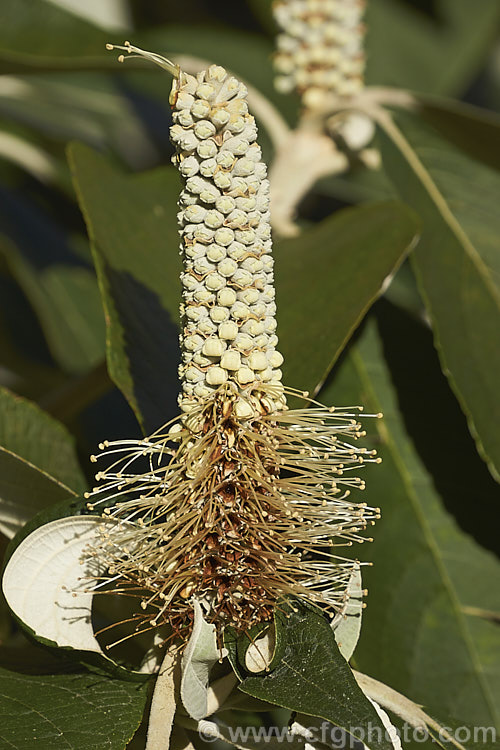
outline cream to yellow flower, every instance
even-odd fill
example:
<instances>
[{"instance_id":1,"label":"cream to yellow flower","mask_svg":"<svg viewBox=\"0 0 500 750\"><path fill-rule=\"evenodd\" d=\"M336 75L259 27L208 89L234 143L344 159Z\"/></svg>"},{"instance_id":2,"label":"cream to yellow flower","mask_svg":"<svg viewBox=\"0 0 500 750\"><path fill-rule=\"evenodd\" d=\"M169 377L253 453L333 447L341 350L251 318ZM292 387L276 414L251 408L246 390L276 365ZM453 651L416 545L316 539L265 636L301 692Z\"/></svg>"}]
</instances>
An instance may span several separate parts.
<instances>
[{"instance_id":1,"label":"cream to yellow flower","mask_svg":"<svg viewBox=\"0 0 500 750\"><path fill-rule=\"evenodd\" d=\"M351 490L364 490L364 482L352 472L368 461L378 461L374 451L353 447L351 442L364 435L358 419L360 407L335 410L313 402L307 394L283 387L277 345L267 177L259 146L254 118L248 112L245 86L221 67L214 65L194 76L177 71L169 61L126 44L126 50L158 62L176 75L171 96L174 123L170 134L176 149L174 160L184 181L179 203L179 223L183 261L181 321L180 415L145 440L104 442L92 460L108 464L95 477L101 482L88 497L90 510L101 508L104 516L117 522L107 526L102 543L94 552L107 565L108 573L98 586L113 581L114 589L138 597L137 630L169 624L173 634L185 636L192 624L192 598L200 602L207 618L221 631L226 624L242 631L270 619L281 596L305 598L334 616L345 605L347 585L356 562L338 555L338 547L364 540L361 531L378 517L379 510L350 499ZM303 409L287 409L287 394L303 399Z\"/></svg>"},{"instance_id":2,"label":"cream to yellow flower","mask_svg":"<svg viewBox=\"0 0 500 750\"><path fill-rule=\"evenodd\" d=\"M279 90L286 93L296 89L302 96L305 105L315 107L329 93L342 97L351 97L362 88L365 63L364 48L364 26L362 22L365 5L364 0L275 0L273 7L274 17L281 30L277 40L278 51L274 61L277 72L276 85Z\"/></svg>"}]
</instances>

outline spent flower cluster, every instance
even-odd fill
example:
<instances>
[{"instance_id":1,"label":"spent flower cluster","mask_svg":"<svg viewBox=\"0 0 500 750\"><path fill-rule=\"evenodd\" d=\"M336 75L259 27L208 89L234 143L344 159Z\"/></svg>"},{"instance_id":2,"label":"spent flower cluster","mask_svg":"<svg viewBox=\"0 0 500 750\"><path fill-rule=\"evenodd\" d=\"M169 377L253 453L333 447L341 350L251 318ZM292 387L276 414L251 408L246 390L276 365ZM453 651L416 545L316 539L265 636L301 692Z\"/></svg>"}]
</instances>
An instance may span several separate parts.
<instances>
[{"instance_id":1,"label":"spent flower cluster","mask_svg":"<svg viewBox=\"0 0 500 750\"><path fill-rule=\"evenodd\" d=\"M281 30L277 40L278 50L274 61L277 72L276 87L284 93L297 89L306 107L314 108L323 101L326 92L341 97L351 97L362 88L365 59L363 47L364 37L364 27L362 20L365 4L364 0L276 0L273 6L274 17Z\"/></svg>"}]
</instances>

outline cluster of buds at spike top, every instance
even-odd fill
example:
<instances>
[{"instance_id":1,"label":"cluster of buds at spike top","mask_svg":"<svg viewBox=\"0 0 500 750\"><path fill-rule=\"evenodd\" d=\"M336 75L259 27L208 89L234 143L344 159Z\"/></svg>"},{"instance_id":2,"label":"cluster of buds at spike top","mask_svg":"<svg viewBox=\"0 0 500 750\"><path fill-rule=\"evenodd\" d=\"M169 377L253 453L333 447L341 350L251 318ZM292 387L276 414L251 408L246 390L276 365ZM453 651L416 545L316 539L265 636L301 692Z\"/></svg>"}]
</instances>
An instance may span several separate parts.
<instances>
[{"instance_id":1,"label":"cluster of buds at spike top","mask_svg":"<svg viewBox=\"0 0 500 750\"><path fill-rule=\"evenodd\" d=\"M213 66L195 77L178 72L171 97L174 114L172 139L176 146L175 162L185 182L180 201L181 251L184 257L182 323L181 411L180 416L143 441L104 442L94 461L114 461L95 476L103 482L88 495L90 510L102 508L107 520L101 546L92 551L108 570L95 589L113 581L115 591L139 597L141 607L135 618L137 632L168 624L172 635L186 636L192 626L192 598L200 602L208 620L216 624L219 633L227 623L240 631L270 619L281 596L298 597L314 602L332 616L345 606L347 585L356 562L337 555L336 547L364 540L361 531L378 517L379 510L349 499L351 488L364 489L363 481L350 473L367 461L379 461L374 451L353 447L350 442L364 435L358 420L360 407L337 410L314 403L306 393L293 392L282 385L276 332L266 172L256 141L256 125L247 110L244 86L221 67ZM303 399L303 409L289 410L285 402L288 393ZM158 62L158 57L129 46L125 48Z\"/></svg>"},{"instance_id":2,"label":"cluster of buds at spike top","mask_svg":"<svg viewBox=\"0 0 500 750\"><path fill-rule=\"evenodd\" d=\"M322 103L326 91L340 97L350 97L362 89L365 58L363 49L364 27L362 20L365 4L364 0L275 0L273 7L274 17L282 31L277 40L278 51L274 61L277 72L276 87L285 94L295 89L300 93L306 107L314 108Z\"/></svg>"}]
</instances>

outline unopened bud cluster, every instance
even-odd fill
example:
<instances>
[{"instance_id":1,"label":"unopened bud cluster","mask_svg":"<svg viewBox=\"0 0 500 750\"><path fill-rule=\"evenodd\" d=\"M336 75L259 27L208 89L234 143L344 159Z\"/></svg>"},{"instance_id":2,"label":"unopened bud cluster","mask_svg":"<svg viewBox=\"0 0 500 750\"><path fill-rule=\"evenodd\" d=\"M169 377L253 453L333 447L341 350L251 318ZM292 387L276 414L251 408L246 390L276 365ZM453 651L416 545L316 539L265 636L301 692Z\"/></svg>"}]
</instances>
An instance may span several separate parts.
<instances>
[{"instance_id":1,"label":"unopened bud cluster","mask_svg":"<svg viewBox=\"0 0 500 750\"><path fill-rule=\"evenodd\" d=\"M260 384L280 384L282 356L276 349L277 345L269 204L269 186L266 167L262 161L254 118L248 112L246 87L221 67L213 65L195 77L182 73L171 97L174 124L171 130L171 139L177 150L174 159L184 180L178 217L181 236L181 252L184 260L181 346L182 351L180 404L183 411L189 412L223 385L232 383L241 396L236 405L236 413L244 419L254 413L248 393ZM271 401L269 410L283 406L284 400L277 389L278 403Z\"/></svg>"},{"instance_id":2,"label":"unopened bud cluster","mask_svg":"<svg viewBox=\"0 0 500 750\"><path fill-rule=\"evenodd\" d=\"M295 89L301 94L305 105L312 108L320 104L326 91L341 97L350 97L362 88L365 59L363 50L364 30L362 20L365 4L364 0L276 0L273 6L275 19L282 31L277 40L278 51L275 57L275 67L279 75L276 79L276 87L285 94Z\"/></svg>"}]
</instances>

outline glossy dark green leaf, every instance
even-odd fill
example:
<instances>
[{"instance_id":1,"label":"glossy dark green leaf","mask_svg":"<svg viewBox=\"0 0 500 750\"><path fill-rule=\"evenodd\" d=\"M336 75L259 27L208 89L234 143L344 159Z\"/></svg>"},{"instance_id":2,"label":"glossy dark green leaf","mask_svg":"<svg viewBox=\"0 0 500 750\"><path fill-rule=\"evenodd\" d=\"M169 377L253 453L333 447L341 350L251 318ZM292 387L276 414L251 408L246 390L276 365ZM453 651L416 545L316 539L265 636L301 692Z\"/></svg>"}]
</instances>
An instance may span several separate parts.
<instances>
[{"instance_id":1,"label":"glossy dark green leaf","mask_svg":"<svg viewBox=\"0 0 500 750\"><path fill-rule=\"evenodd\" d=\"M367 488L363 499L373 505L380 505L383 514L373 530L374 544L360 547L362 557L375 563L363 573L369 592L361 636L355 655L356 666L362 671L384 682L417 702L427 705L430 713L449 715L477 724L493 727L499 719L500 693L500 652L498 630L494 624L471 614L471 606L498 610L500 599L497 583L500 573L499 561L462 531L444 508L433 481L405 428L375 326L372 321L365 329L358 343L351 348L334 380L321 394L321 400L331 404L360 403L367 410L384 413L384 419L363 424L370 434L368 440L378 448L383 460L381 465L365 467ZM440 412L425 414L425 394L418 393L423 420L428 420L428 430L433 430L433 423L440 418ZM439 430L446 433L446 425L439 425Z\"/></svg>"},{"instance_id":2,"label":"glossy dark green leaf","mask_svg":"<svg viewBox=\"0 0 500 750\"><path fill-rule=\"evenodd\" d=\"M384 162L402 197L417 210L423 221L422 239L414 255L414 262L420 286L433 326L436 344L445 371L467 417L479 451L494 475L500 478L500 435L497 426L500 421L500 403L497 374L500 370L500 255L498 248L500 221L497 197L500 191L500 176L492 169L474 160L445 141L432 129L405 113L397 116L391 139L384 139Z\"/></svg>"},{"instance_id":3,"label":"glossy dark green leaf","mask_svg":"<svg viewBox=\"0 0 500 750\"><path fill-rule=\"evenodd\" d=\"M473 79L495 38L496 28L500 14L500 7L497 0L481 0L480 4L465 0L439 0L426 4L431 13L413 3L403 3L396 0L378 0L368 4L366 18L369 32L367 36L367 79L370 84L397 86L432 93L452 94L462 92Z\"/></svg>"},{"instance_id":4,"label":"glossy dark green leaf","mask_svg":"<svg viewBox=\"0 0 500 750\"><path fill-rule=\"evenodd\" d=\"M380 736L375 739L375 732L369 733L373 740L369 744L370 750L392 748L392 744L385 737L385 732L373 707L358 686L349 667L339 652L330 623L314 609L294 601L293 608L285 604L282 610L275 615L278 636L285 641L284 653L278 665L269 675L245 678L239 686L240 690L256 698L311 716L320 717L344 729L355 737L371 728L380 727Z\"/></svg>"},{"instance_id":5,"label":"glossy dark green leaf","mask_svg":"<svg viewBox=\"0 0 500 750\"><path fill-rule=\"evenodd\" d=\"M2 747L28 750L33 747L70 748L81 750L122 750L138 728L145 708L147 687L136 683L129 683L90 673L63 675L30 676L0 669L0 743Z\"/></svg>"},{"instance_id":6,"label":"glossy dark green leaf","mask_svg":"<svg viewBox=\"0 0 500 750\"><path fill-rule=\"evenodd\" d=\"M284 378L287 385L316 392L353 332L371 305L382 292L384 282L397 268L416 239L418 227L415 215L400 203L388 202L363 206L339 212L297 238L278 242L275 251L276 261L275 272L277 295L280 348L284 356Z\"/></svg>"},{"instance_id":7,"label":"glossy dark green leaf","mask_svg":"<svg viewBox=\"0 0 500 750\"><path fill-rule=\"evenodd\" d=\"M176 214L180 184L175 169L166 168L138 176L128 176L115 168L103 157L84 146L74 145L70 151L70 160L80 204L85 217L92 245L107 322L107 353L110 376L122 391L147 431L155 429L175 414L178 387L177 366L179 360L178 341L178 307L180 299L180 265Z\"/></svg>"}]
</instances>

